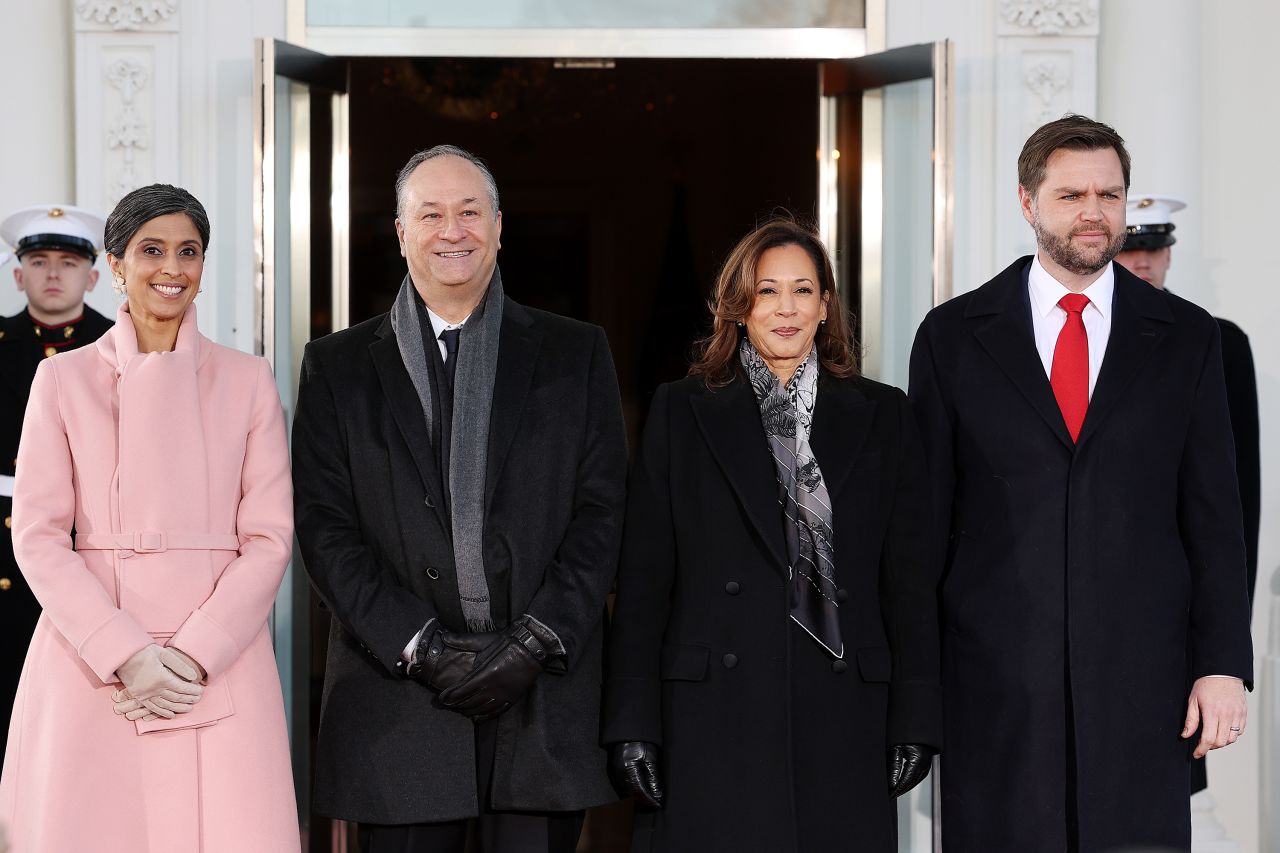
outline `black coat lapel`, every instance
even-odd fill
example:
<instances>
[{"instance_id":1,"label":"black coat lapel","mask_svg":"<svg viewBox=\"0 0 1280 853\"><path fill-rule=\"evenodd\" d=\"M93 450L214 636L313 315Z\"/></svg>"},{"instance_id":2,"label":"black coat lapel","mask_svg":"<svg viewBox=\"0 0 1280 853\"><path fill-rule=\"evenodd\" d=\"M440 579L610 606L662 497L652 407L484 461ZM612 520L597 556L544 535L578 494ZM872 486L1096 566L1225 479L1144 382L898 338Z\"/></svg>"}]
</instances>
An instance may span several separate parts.
<instances>
[{"instance_id":1,"label":"black coat lapel","mask_svg":"<svg viewBox=\"0 0 1280 853\"><path fill-rule=\"evenodd\" d=\"M749 384L739 376L726 388L705 391L690 398L692 408L707 445L739 499L750 521L777 561L778 570L785 574L788 570L781 509L779 505L777 472L769 452L757 402Z\"/></svg>"},{"instance_id":2,"label":"black coat lapel","mask_svg":"<svg viewBox=\"0 0 1280 853\"><path fill-rule=\"evenodd\" d=\"M504 301L504 313L500 336L498 360L490 417L485 500L484 506L487 513L506 458L519 427L521 418L533 377L543 334L533 326L532 317L524 308L507 297Z\"/></svg>"},{"instance_id":3,"label":"black coat lapel","mask_svg":"<svg viewBox=\"0 0 1280 853\"><path fill-rule=\"evenodd\" d=\"M1118 265L1112 265L1115 272L1115 294L1110 334L1097 381L1091 397L1077 445L1081 445L1098 430L1099 425L1112 410L1144 363L1168 334L1174 318L1165 301L1165 295Z\"/></svg>"},{"instance_id":4,"label":"black coat lapel","mask_svg":"<svg viewBox=\"0 0 1280 853\"><path fill-rule=\"evenodd\" d=\"M851 380L839 380L821 373L819 383L810 442L815 457L821 470L828 493L834 504L868 436L877 403L866 398Z\"/></svg>"},{"instance_id":5,"label":"black coat lapel","mask_svg":"<svg viewBox=\"0 0 1280 853\"><path fill-rule=\"evenodd\" d=\"M1036 349L1025 293L1031 257L1021 259L975 293L964 316L975 321L974 334L977 340L1064 445L1074 451L1075 443L1071 438Z\"/></svg>"},{"instance_id":6,"label":"black coat lapel","mask_svg":"<svg viewBox=\"0 0 1280 853\"><path fill-rule=\"evenodd\" d=\"M425 488L432 498L432 504L444 530L451 531L451 523L444 510L445 505L441 490L442 481L420 400L401 358L397 342L388 316L377 330L378 339L369 348L382 389L397 426L412 457Z\"/></svg>"}]
</instances>

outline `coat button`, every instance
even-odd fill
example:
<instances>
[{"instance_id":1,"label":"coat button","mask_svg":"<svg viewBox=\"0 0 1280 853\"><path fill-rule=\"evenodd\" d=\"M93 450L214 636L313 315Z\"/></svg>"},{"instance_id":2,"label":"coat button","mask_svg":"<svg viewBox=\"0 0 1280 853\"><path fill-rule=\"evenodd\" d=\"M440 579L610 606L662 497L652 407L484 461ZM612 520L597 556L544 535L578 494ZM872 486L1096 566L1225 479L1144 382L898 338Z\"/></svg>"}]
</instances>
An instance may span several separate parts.
<instances>
[{"instance_id":1,"label":"coat button","mask_svg":"<svg viewBox=\"0 0 1280 853\"><path fill-rule=\"evenodd\" d=\"M848 595L847 590L843 589L838 589L835 596L838 603L845 603L848 599Z\"/></svg>"},{"instance_id":2,"label":"coat button","mask_svg":"<svg viewBox=\"0 0 1280 853\"><path fill-rule=\"evenodd\" d=\"M0 591L8 591L12 586L12 582L9 578L5 577L0 577Z\"/></svg>"},{"instance_id":3,"label":"coat button","mask_svg":"<svg viewBox=\"0 0 1280 853\"><path fill-rule=\"evenodd\" d=\"M433 580L438 580L440 576L438 571L433 567L428 567L426 573L429 579Z\"/></svg>"},{"instance_id":4,"label":"coat button","mask_svg":"<svg viewBox=\"0 0 1280 853\"><path fill-rule=\"evenodd\" d=\"M848 668L847 662L841 659L842 660L835 660L832 665L833 672L837 674L842 674L846 672Z\"/></svg>"},{"instance_id":5,"label":"coat button","mask_svg":"<svg viewBox=\"0 0 1280 853\"><path fill-rule=\"evenodd\" d=\"M429 494L425 496L424 501L425 505L429 508L434 508L435 506L434 502L431 496Z\"/></svg>"},{"instance_id":6,"label":"coat button","mask_svg":"<svg viewBox=\"0 0 1280 853\"><path fill-rule=\"evenodd\" d=\"M730 595L737 595L740 591L741 588L739 583L735 581L730 581L725 586L725 592Z\"/></svg>"},{"instance_id":7,"label":"coat button","mask_svg":"<svg viewBox=\"0 0 1280 853\"><path fill-rule=\"evenodd\" d=\"M732 669L737 665L738 659L736 655L729 653L722 658L722 663L726 669Z\"/></svg>"},{"instance_id":8,"label":"coat button","mask_svg":"<svg viewBox=\"0 0 1280 853\"><path fill-rule=\"evenodd\" d=\"M12 520L11 516L6 516L4 520L4 526L7 530L12 528Z\"/></svg>"}]
</instances>

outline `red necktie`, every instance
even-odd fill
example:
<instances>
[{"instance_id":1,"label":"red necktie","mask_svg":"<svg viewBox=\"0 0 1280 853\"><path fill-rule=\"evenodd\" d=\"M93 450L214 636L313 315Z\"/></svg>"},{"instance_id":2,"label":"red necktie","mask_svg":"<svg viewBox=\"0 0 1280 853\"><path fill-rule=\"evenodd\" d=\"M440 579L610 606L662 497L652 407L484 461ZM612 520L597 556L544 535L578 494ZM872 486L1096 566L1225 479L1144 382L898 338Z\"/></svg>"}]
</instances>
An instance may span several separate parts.
<instances>
[{"instance_id":1,"label":"red necktie","mask_svg":"<svg viewBox=\"0 0 1280 853\"><path fill-rule=\"evenodd\" d=\"M1057 340L1051 365L1050 380L1053 391L1073 441L1077 440L1087 411L1089 396L1089 367L1088 340L1081 313L1089 303L1089 299L1081 294L1067 294L1057 304L1067 312L1067 318Z\"/></svg>"}]
</instances>

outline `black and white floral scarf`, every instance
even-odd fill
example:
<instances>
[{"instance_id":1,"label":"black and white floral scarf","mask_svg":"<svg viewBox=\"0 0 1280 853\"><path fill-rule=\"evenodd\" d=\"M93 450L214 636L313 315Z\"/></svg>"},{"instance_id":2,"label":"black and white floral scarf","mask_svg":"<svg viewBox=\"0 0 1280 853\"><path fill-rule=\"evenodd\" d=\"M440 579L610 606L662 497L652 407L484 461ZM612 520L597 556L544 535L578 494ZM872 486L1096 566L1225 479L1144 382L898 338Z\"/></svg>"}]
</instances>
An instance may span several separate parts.
<instances>
[{"instance_id":1,"label":"black and white floral scarf","mask_svg":"<svg viewBox=\"0 0 1280 853\"><path fill-rule=\"evenodd\" d=\"M809 442L816 400L819 365L815 346L784 387L746 337L740 345L740 357L757 400L770 451L776 467L791 580L789 611L792 619L833 656L842 659L844 650L838 617L837 584L835 580L831 502L820 469Z\"/></svg>"}]
</instances>

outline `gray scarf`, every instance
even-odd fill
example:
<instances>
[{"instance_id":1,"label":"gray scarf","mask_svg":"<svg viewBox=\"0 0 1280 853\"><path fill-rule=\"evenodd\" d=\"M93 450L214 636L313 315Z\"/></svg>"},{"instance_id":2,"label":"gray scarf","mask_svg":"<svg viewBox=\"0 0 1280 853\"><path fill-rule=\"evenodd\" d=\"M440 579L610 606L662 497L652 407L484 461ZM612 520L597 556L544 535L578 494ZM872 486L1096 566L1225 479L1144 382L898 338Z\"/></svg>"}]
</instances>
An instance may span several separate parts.
<instances>
[{"instance_id":1,"label":"gray scarf","mask_svg":"<svg viewBox=\"0 0 1280 853\"><path fill-rule=\"evenodd\" d=\"M844 648L839 620L833 544L833 517L831 502L821 471L809 442L818 388L819 361L815 346L784 387L770 370L748 338L742 339L739 356L760 408L762 422L776 470L791 577L789 615L833 657L843 658Z\"/></svg>"},{"instance_id":2,"label":"gray scarf","mask_svg":"<svg viewBox=\"0 0 1280 853\"><path fill-rule=\"evenodd\" d=\"M460 334L454 383L449 460L449 484L452 536L459 595L468 631L476 632L495 629L483 559L484 496L487 471L488 438L505 297L499 271L495 268L486 296L465 323ZM411 278L406 275L391 311L390 317L403 363L418 394L430 436L433 426L433 405L428 355L423 346L422 313L418 308Z\"/></svg>"}]
</instances>

